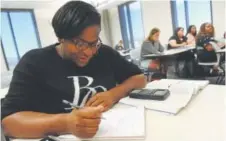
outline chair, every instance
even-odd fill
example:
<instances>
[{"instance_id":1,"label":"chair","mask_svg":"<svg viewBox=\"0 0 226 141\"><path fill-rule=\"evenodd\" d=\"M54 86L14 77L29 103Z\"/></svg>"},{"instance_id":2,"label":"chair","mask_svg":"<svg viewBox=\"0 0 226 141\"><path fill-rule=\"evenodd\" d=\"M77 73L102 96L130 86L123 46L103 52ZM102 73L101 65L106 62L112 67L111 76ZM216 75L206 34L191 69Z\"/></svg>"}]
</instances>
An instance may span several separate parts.
<instances>
[{"instance_id":1,"label":"chair","mask_svg":"<svg viewBox=\"0 0 226 141\"><path fill-rule=\"evenodd\" d=\"M195 57L197 64L198 65L202 67L205 67L218 66L221 68L222 72L219 72L218 77L216 81L216 84L220 84L224 79L225 73L224 69L222 69L222 67L220 65L220 54L216 54L217 56L217 61L215 62L201 62L198 58L197 51L199 50L203 50L203 47L197 46L196 51Z\"/></svg>"},{"instance_id":2,"label":"chair","mask_svg":"<svg viewBox=\"0 0 226 141\"><path fill-rule=\"evenodd\" d=\"M132 49L130 52L131 59L132 63L133 63L139 67L143 72L146 77L147 75L147 79L149 82L150 78L150 77L154 76L152 75L160 72L156 71L157 70L150 70L148 67L151 60L152 59L148 59L142 60L141 57L141 48L134 48L136 49Z\"/></svg>"},{"instance_id":3,"label":"chair","mask_svg":"<svg viewBox=\"0 0 226 141\"><path fill-rule=\"evenodd\" d=\"M143 63L140 63L144 61L141 61L141 48L137 48L130 50L130 52L131 62L138 66L142 71L143 72L146 77L147 75L147 79L148 79L150 75L150 71L148 70L148 66L149 65L145 65L146 63L147 64L147 60L146 62L145 60L145 64Z\"/></svg>"}]
</instances>

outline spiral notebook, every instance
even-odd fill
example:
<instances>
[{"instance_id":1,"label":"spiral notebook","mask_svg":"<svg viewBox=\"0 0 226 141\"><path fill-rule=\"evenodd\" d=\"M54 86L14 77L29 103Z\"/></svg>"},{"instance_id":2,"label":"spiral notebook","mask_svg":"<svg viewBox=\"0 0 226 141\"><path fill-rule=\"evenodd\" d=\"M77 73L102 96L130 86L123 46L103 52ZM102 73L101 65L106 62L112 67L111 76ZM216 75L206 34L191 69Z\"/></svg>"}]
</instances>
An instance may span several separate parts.
<instances>
[{"instance_id":1,"label":"spiral notebook","mask_svg":"<svg viewBox=\"0 0 226 141\"><path fill-rule=\"evenodd\" d=\"M91 140L101 140L126 139L144 139L145 137L145 116L144 107L128 107L126 108L115 108L103 114L103 115L106 119L101 121L99 129L96 135ZM64 141L90 140L91 139L80 139L72 135L62 135L57 138Z\"/></svg>"}]
</instances>

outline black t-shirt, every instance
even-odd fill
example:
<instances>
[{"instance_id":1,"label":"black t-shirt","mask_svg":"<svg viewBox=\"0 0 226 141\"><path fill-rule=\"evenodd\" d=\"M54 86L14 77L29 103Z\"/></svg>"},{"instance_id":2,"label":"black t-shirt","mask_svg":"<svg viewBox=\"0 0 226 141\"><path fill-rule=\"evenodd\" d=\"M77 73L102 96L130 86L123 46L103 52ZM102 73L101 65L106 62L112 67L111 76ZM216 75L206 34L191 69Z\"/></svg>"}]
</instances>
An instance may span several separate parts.
<instances>
[{"instance_id":1,"label":"black t-shirt","mask_svg":"<svg viewBox=\"0 0 226 141\"><path fill-rule=\"evenodd\" d=\"M32 50L27 53L23 56L13 72L13 76L8 93L3 101L1 109L2 113L2 119L11 114L21 111L31 111L56 114L57 113L71 112L65 109L70 107L70 106L63 104L61 100L67 100L77 105L83 106L91 96L98 92L102 92L110 89L121 83L125 80L134 75L142 73L137 66L127 61L111 48L105 45L102 45L98 52L85 67L78 67L73 61L63 59L56 53L56 44L44 48Z\"/></svg>"},{"instance_id":2,"label":"black t-shirt","mask_svg":"<svg viewBox=\"0 0 226 141\"><path fill-rule=\"evenodd\" d=\"M171 36L169 40L169 41L172 40L176 40L177 45L178 44L182 44L183 42L187 42L187 37L185 36L182 37L182 40L176 36L174 35L175 36ZM173 48L169 43L168 45L168 49L172 49Z\"/></svg>"}]
</instances>

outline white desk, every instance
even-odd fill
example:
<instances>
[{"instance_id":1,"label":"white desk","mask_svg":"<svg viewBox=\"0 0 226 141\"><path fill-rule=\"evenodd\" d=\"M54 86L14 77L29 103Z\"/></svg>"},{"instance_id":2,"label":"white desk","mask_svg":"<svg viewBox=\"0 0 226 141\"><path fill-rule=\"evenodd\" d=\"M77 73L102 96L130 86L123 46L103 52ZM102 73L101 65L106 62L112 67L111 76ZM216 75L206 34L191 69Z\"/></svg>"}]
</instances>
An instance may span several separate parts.
<instances>
[{"instance_id":1,"label":"white desk","mask_svg":"<svg viewBox=\"0 0 226 141\"><path fill-rule=\"evenodd\" d=\"M216 53L225 53L226 51L225 47L224 49L217 50Z\"/></svg>"},{"instance_id":2,"label":"white desk","mask_svg":"<svg viewBox=\"0 0 226 141\"><path fill-rule=\"evenodd\" d=\"M226 109L226 105L223 104L226 99L226 86L208 85L203 91L194 98L187 108L182 111L176 116L169 115L162 113L146 110L146 139L140 141L225 141L226 138L224 134L226 133L224 129L226 117L225 117L224 113ZM39 141L37 140L20 140L16 139L12 141ZM124 105L118 105L116 107L121 107L128 108Z\"/></svg>"},{"instance_id":3,"label":"white desk","mask_svg":"<svg viewBox=\"0 0 226 141\"><path fill-rule=\"evenodd\" d=\"M130 56L129 50L121 50L119 51L118 51L121 56L125 57L126 56Z\"/></svg>"},{"instance_id":4,"label":"white desk","mask_svg":"<svg viewBox=\"0 0 226 141\"><path fill-rule=\"evenodd\" d=\"M184 52L195 49L196 48L192 46L190 47L180 47L173 49L167 50L160 54L151 54L145 55L142 57L147 58L159 57L164 56L170 56Z\"/></svg>"}]
</instances>

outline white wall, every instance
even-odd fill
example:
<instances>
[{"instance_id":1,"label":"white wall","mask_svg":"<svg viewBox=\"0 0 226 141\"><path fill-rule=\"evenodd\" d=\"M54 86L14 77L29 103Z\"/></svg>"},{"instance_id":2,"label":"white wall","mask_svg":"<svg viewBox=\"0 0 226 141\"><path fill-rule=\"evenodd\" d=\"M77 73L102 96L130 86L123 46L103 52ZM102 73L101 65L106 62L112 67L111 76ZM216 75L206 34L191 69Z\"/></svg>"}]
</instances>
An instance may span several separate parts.
<instances>
[{"instance_id":1,"label":"white wall","mask_svg":"<svg viewBox=\"0 0 226 141\"><path fill-rule=\"evenodd\" d=\"M119 17L118 8L116 5L114 8L108 9L109 19L111 34L112 39L112 43L113 47L120 41L118 40L122 40L122 36L121 31Z\"/></svg>"},{"instance_id":2,"label":"white wall","mask_svg":"<svg viewBox=\"0 0 226 141\"><path fill-rule=\"evenodd\" d=\"M215 34L217 35L214 35L218 38L222 38L223 36L223 34L226 30L225 26L226 22L225 21L226 17L225 10L225 1L218 1L216 0L212 2L212 8L213 22L215 29Z\"/></svg>"},{"instance_id":3,"label":"white wall","mask_svg":"<svg viewBox=\"0 0 226 141\"><path fill-rule=\"evenodd\" d=\"M100 37L103 43L109 46L112 46L112 42L111 31L109 22L109 18L108 11L106 10L102 10L104 11L99 11L99 12L101 15L101 28Z\"/></svg>"},{"instance_id":4,"label":"white wall","mask_svg":"<svg viewBox=\"0 0 226 141\"><path fill-rule=\"evenodd\" d=\"M160 38L160 42L161 40L162 44L166 44L167 43L170 36L172 36L173 32L172 31L172 22L170 5L170 1L154 1L150 0L152 1L141 1L141 5L143 18L143 22L145 38L149 35L150 30L154 27L156 27L160 29L161 31Z\"/></svg>"},{"instance_id":5,"label":"white wall","mask_svg":"<svg viewBox=\"0 0 226 141\"><path fill-rule=\"evenodd\" d=\"M53 29L51 25L52 18L54 14L55 10L56 9L35 9L34 11L37 25L40 38L42 46L43 47L45 47L49 45L57 42L57 38L56 37Z\"/></svg>"}]
</instances>

